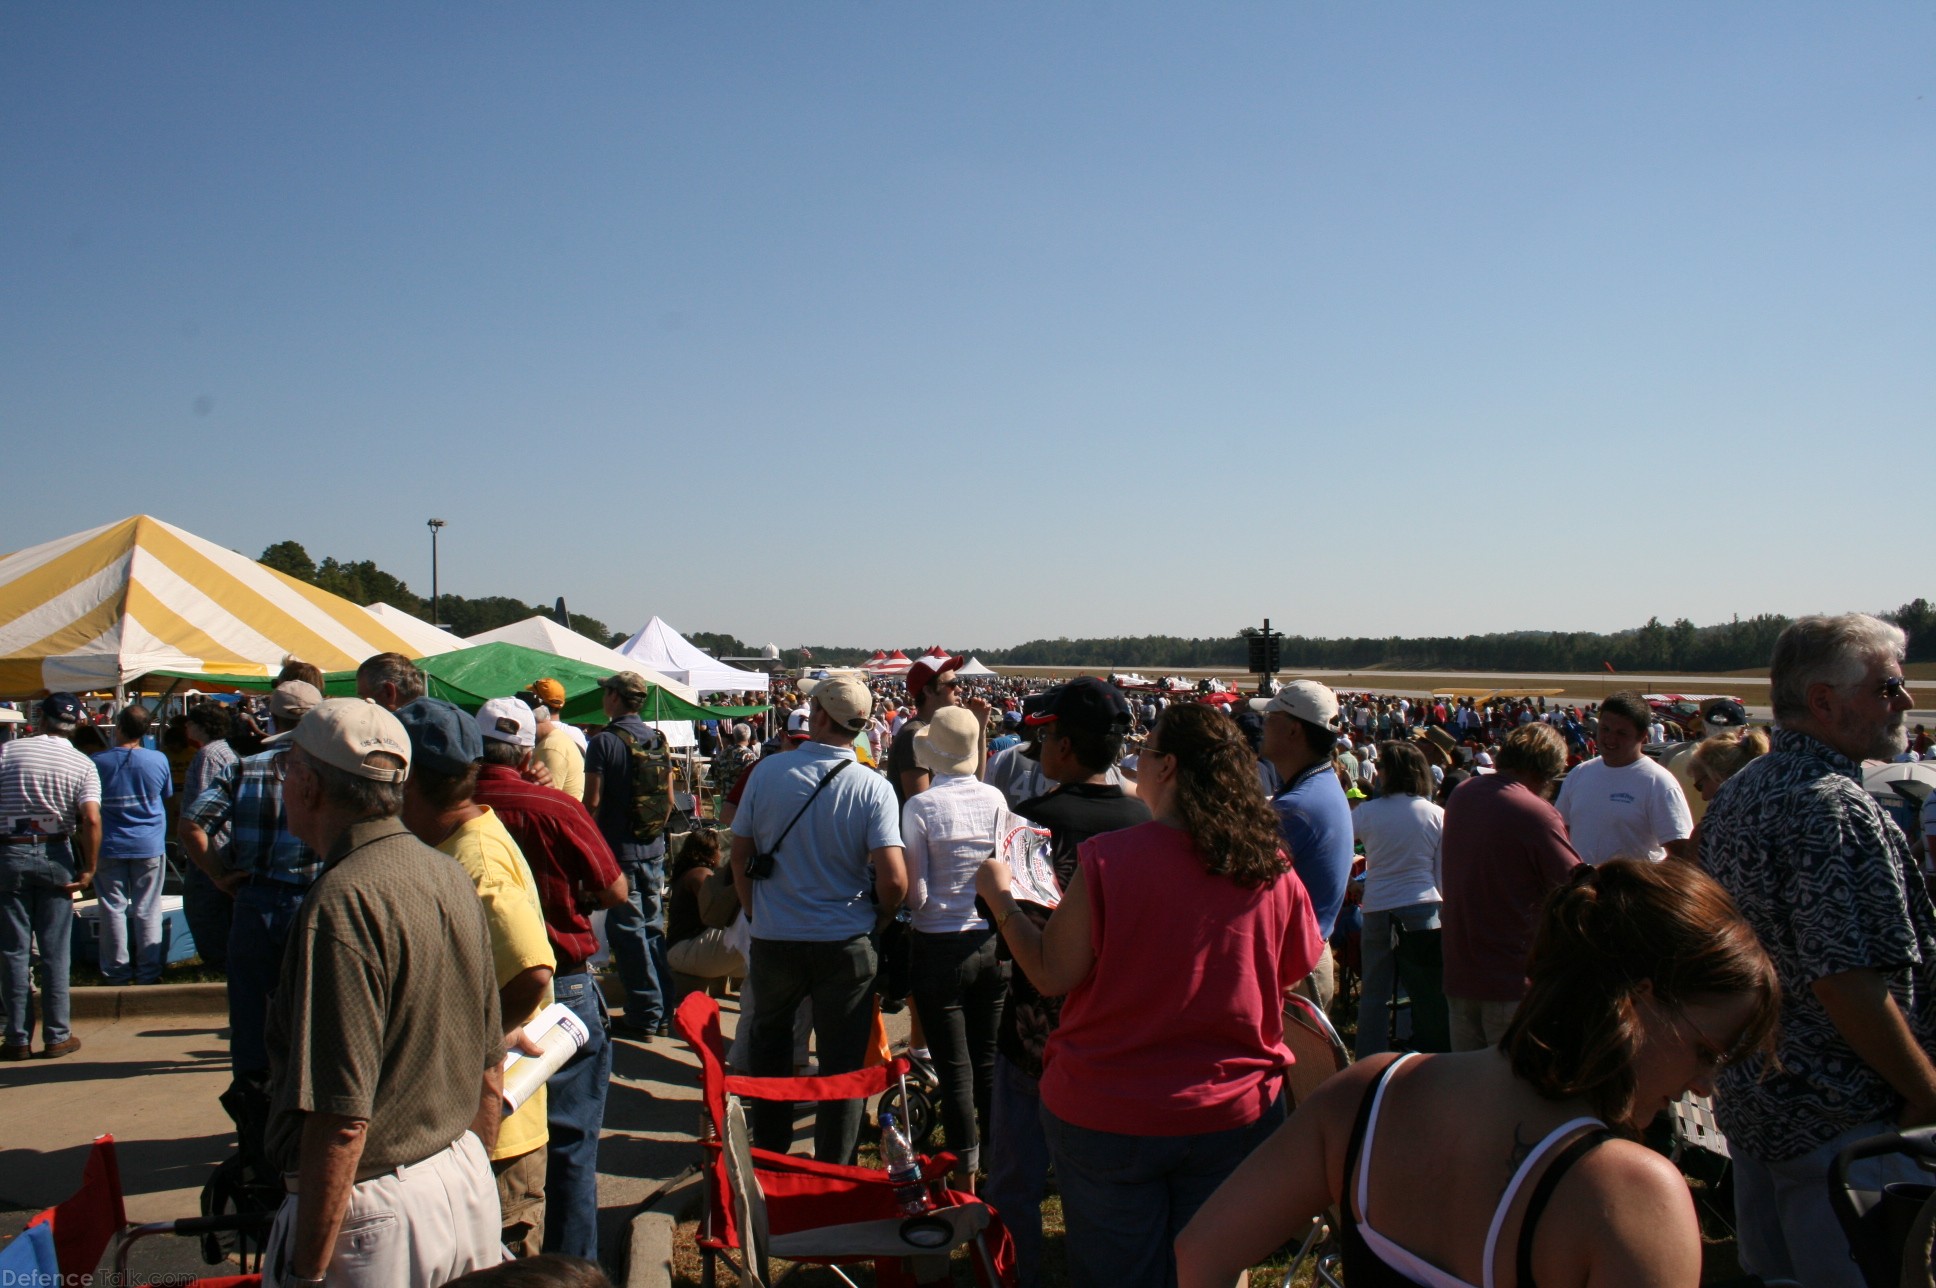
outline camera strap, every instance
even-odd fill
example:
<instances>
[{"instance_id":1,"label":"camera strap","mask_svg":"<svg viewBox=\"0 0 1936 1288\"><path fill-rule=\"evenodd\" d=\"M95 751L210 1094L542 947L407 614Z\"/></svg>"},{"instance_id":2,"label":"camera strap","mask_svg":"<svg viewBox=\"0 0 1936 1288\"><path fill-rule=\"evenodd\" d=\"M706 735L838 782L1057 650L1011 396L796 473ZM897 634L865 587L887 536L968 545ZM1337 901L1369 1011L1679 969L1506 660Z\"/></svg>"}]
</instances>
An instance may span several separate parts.
<instances>
[{"instance_id":1,"label":"camera strap","mask_svg":"<svg viewBox=\"0 0 1936 1288\"><path fill-rule=\"evenodd\" d=\"M845 769L856 762L852 760L842 760L821 779L772 845L765 852L777 859L777 854L786 837L805 814L822 790Z\"/></svg>"}]
</instances>

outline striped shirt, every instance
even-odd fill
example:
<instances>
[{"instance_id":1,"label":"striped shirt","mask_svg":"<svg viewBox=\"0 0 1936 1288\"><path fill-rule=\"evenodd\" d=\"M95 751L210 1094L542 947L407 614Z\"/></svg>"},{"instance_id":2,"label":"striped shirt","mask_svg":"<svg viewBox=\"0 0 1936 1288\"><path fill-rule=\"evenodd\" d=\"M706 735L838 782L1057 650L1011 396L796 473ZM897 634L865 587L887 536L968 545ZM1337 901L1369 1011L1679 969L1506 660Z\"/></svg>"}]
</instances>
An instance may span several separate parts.
<instances>
[{"instance_id":1,"label":"striped shirt","mask_svg":"<svg viewBox=\"0 0 1936 1288\"><path fill-rule=\"evenodd\" d=\"M223 766L209 788L193 800L181 816L213 837L224 824L233 824L226 866L230 869L307 888L322 871L322 860L289 831L283 809L278 761L284 750L277 748Z\"/></svg>"},{"instance_id":2,"label":"striped shirt","mask_svg":"<svg viewBox=\"0 0 1936 1288\"><path fill-rule=\"evenodd\" d=\"M58 835L72 832L78 824L83 804L99 804L101 797L100 781L93 762L63 737L40 735L10 742L0 748L0 831L8 835Z\"/></svg>"}]
</instances>

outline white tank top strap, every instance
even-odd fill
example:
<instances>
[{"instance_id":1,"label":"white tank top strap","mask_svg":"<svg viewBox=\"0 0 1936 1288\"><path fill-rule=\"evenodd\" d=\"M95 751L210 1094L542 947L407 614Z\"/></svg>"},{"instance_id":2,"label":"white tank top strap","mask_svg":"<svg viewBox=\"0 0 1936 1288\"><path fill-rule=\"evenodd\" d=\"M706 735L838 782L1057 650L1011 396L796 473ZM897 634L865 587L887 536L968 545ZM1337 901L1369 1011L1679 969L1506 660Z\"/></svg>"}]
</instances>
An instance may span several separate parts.
<instances>
[{"instance_id":1,"label":"white tank top strap","mask_svg":"<svg viewBox=\"0 0 1936 1288\"><path fill-rule=\"evenodd\" d=\"M1383 1100L1393 1075L1401 1066L1419 1053L1411 1052L1401 1055L1390 1063L1379 1075L1365 1136L1360 1148L1358 1164L1358 1184L1357 1205L1361 1224L1370 1224L1370 1215L1368 1210L1370 1166Z\"/></svg>"},{"instance_id":2,"label":"white tank top strap","mask_svg":"<svg viewBox=\"0 0 1936 1288\"><path fill-rule=\"evenodd\" d=\"M1580 1116L1562 1123L1547 1134L1529 1153L1512 1176L1494 1213L1489 1227L1484 1250L1483 1288L1494 1288L1494 1267L1497 1244L1506 1216L1522 1187L1548 1156L1582 1129L1603 1127L1601 1120L1588 1116Z\"/></svg>"}]
</instances>

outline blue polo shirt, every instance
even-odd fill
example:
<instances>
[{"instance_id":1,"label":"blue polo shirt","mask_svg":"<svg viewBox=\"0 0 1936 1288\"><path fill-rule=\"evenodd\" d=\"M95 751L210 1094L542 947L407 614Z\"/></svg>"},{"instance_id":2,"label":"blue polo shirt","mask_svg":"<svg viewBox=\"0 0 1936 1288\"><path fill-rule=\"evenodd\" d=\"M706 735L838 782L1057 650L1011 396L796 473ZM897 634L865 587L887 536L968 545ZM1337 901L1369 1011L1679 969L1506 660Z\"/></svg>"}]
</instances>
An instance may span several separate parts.
<instances>
[{"instance_id":1,"label":"blue polo shirt","mask_svg":"<svg viewBox=\"0 0 1936 1288\"><path fill-rule=\"evenodd\" d=\"M1328 761L1303 771L1273 799L1285 846L1311 900L1321 934L1329 940L1345 896L1353 863L1354 843L1350 804Z\"/></svg>"},{"instance_id":2,"label":"blue polo shirt","mask_svg":"<svg viewBox=\"0 0 1936 1288\"><path fill-rule=\"evenodd\" d=\"M758 851L775 853L775 874L753 884L750 928L753 938L781 941L842 942L872 931L875 921L869 851L903 845L895 794L883 775L855 762L853 749L809 741L795 750L763 757L751 771L733 825L734 836L752 839ZM850 764L809 805L775 852L770 850L822 779L843 761Z\"/></svg>"}]
</instances>

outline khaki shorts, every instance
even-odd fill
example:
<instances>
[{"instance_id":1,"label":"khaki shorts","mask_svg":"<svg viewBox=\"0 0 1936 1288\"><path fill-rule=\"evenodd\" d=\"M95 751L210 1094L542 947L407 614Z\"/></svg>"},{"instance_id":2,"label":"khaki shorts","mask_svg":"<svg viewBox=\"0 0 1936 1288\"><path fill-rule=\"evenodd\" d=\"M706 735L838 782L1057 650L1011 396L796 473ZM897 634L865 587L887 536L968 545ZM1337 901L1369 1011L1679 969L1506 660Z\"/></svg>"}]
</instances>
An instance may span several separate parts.
<instances>
[{"instance_id":1,"label":"khaki shorts","mask_svg":"<svg viewBox=\"0 0 1936 1288\"><path fill-rule=\"evenodd\" d=\"M1447 997L1450 1023L1450 1045L1453 1052L1484 1050L1496 1046L1503 1036L1519 1006L1518 1002L1485 1001Z\"/></svg>"}]
</instances>

